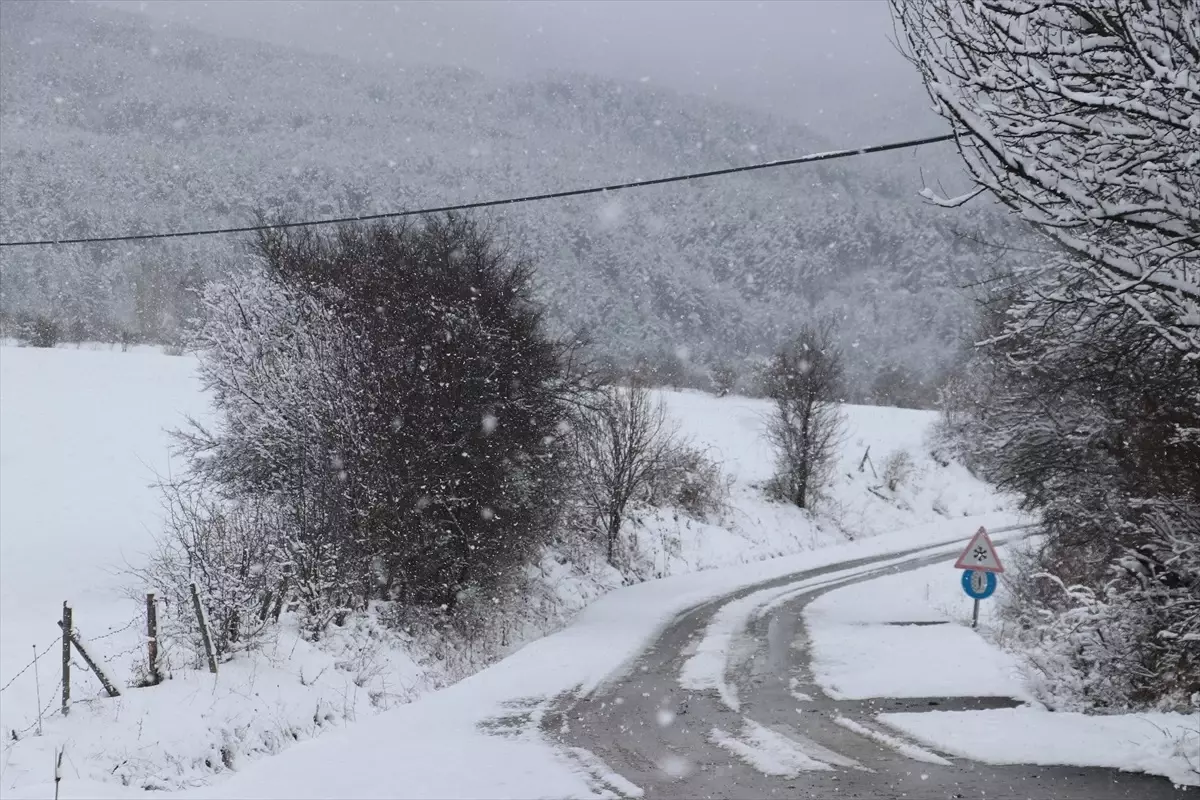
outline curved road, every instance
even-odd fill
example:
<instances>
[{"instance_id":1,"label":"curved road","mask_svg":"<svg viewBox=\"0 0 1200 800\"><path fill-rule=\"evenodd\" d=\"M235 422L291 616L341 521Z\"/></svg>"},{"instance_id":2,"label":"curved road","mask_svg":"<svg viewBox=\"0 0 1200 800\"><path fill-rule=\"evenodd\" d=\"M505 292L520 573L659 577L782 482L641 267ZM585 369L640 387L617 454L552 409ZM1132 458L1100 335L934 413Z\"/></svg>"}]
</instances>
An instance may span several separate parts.
<instances>
[{"instance_id":1,"label":"curved road","mask_svg":"<svg viewBox=\"0 0 1200 800\"><path fill-rule=\"evenodd\" d=\"M810 589L753 622L744 639L751 643L726 670L736 683L741 710L732 712L715 693L681 689L679 673L715 613L725 604L758 591L874 563L897 559L895 555L844 563L757 585L691 611L673 622L622 677L585 698L564 697L542 720L542 728L593 776L594 788L627 797L637 796L639 787L646 798L899 798L918 800L953 798L1089 800L1164 800L1184 794L1162 778L1095 768L988 765L953 756L908 751L915 759L852 728L856 724L900 738L872 718L879 712L1009 707L1019 703L1005 698L938 698L835 701L810 680L802 612L805 605L826 591L861 581L946 560L944 552L933 557L916 550L906 562ZM768 739L783 735L787 744L834 769L802 771L775 769L772 776L712 742L713 728L739 735L748 721L764 727ZM793 691L812 697L799 712Z\"/></svg>"}]
</instances>

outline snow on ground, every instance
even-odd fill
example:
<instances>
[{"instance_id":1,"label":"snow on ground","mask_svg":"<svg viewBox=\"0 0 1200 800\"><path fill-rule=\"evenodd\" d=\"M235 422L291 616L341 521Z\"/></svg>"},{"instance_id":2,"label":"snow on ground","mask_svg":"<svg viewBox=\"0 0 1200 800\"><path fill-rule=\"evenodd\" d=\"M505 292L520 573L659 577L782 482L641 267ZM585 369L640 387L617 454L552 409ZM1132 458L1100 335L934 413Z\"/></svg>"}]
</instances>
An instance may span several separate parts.
<instances>
[{"instance_id":1,"label":"snow on ground","mask_svg":"<svg viewBox=\"0 0 1200 800\"><path fill-rule=\"evenodd\" d=\"M848 407L849 437L825 511L815 516L764 499L759 486L771 473L771 458L760 434L769 405L759 399L717 398L699 392L660 392L685 434L709 449L734 477L730 508L720 519L692 520L667 510L646 511L624 529L628 545L636 553L633 575L550 551L530 570L537 577L537 611L511 622L505 650L479 654L470 663L472 670L509 651L519 667L505 667L494 685L469 681L428 694L458 676L429 642L415 642L381 629L370 618L316 645L304 640L287 620L262 653L236 656L217 676L185 669L159 688L130 689L119 699L101 698L98 684L81 667L71 677L74 705L70 719L52 716L57 707L56 619L69 598L75 609L75 623L94 643L95 653L124 684L143 658L141 603L123 594L139 590L121 570L151 548L161 523L157 492L150 485L169 468L167 429L210 413L194 376L194 359L133 350L0 347L0 725L6 734L0 788L27 787L44 778L55 747L66 745L65 772L74 788L122 782L173 789L235 772L253 782L249 765L258 756L285 748L301 766L321 733L321 748L350 734L334 730L351 719L355 731L379 724L391 741L409 742L413 754L392 763L396 751L379 752L362 766L361 778L340 789L334 776L293 784L306 795L512 795L519 784L538 795L577 785L581 768L536 746L527 750L529 710L505 705L594 684L633 655L670 614L763 577L859 555L963 535L968 519L1009 505L956 465L935 465L922 442L932 414L870 407ZM907 528L907 535L617 591L609 607L592 601L631 579L671 576L802 552ZM913 455L915 470L908 481L891 493L873 474L870 463L857 471L869 445L876 470L892 450ZM447 754L462 735L483 762L471 762L478 787L460 770L448 770ZM488 716L526 721L501 725L511 735L478 736L476 724ZM508 766L508 785L473 767L488 760ZM553 645L537 639L586 609ZM45 736L35 737L39 705L49 713ZM36 681L27 667L36 645L43 654ZM367 717L427 694L418 704ZM537 789L521 764L537 765Z\"/></svg>"},{"instance_id":2,"label":"snow on ground","mask_svg":"<svg viewBox=\"0 0 1200 800\"><path fill-rule=\"evenodd\" d=\"M167 470L169 441L162 428L183 423L185 414L203 417L207 409L190 359L167 357L155 352L122 353L67 349L47 350L0 347L0 687L31 660L34 644L41 651L54 646L65 599L74 603L76 627L93 640L105 661L138 642L136 630L100 639L105 632L127 626L137 607L120 592L126 581L118 573L127 561L136 562L148 545L159 514L158 497L148 486ZM28 673L2 695L0 722L6 739L36 718L36 695ZM43 706L54 694L59 658L52 650L40 666Z\"/></svg>"},{"instance_id":3,"label":"snow on ground","mask_svg":"<svg viewBox=\"0 0 1200 800\"><path fill-rule=\"evenodd\" d=\"M1200 786L1200 714L1158 713L1136 713L1106 716L1087 715L1075 712L1050 713L1034 707L977 711L935 711L919 713L880 714L880 720L943 751L991 764L1017 764L1094 766L1161 775L1180 785Z\"/></svg>"},{"instance_id":4,"label":"snow on ground","mask_svg":"<svg viewBox=\"0 0 1200 800\"><path fill-rule=\"evenodd\" d=\"M936 413L916 410L846 405L846 436L833 481L819 515L817 530L833 526L854 539L939 520L1011 509L1012 499L1002 497L956 462L942 467L931 458L925 439ZM682 433L708 449L735 479L733 524L742 536L771 537L778 528L797 530L803 517L793 508L766 500L759 489L773 474L775 462L761 435L771 408L770 401L732 396L720 399L697 391L661 392L670 412L681 422ZM888 455L906 450L913 460L912 474L892 492L883 485L881 474ZM868 463L858 470L864 454L870 455Z\"/></svg>"},{"instance_id":5,"label":"snow on ground","mask_svg":"<svg viewBox=\"0 0 1200 800\"><path fill-rule=\"evenodd\" d=\"M60 634L56 625L64 600L72 601L75 625L92 643L91 651L123 685L132 682L135 664L145 660L143 604L124 592L134 582L121 572L150 549L160 518L159 498L151 485L170 469L168 427L181 426L188 415L203 419L209 412L190 358L165 356L153 349L120 350L60 348L53 350L0 347L0 687L0 724L6 748L0 767L0 790L44 777L55 747L69 744L64 766L73 780L126 781L142 786L175 787L201 782L231 765L320 732L337 720L369 715L433 688L423 671L403 648L378 646L381 636L340 634L353 645L339 649L337 635L317 648L286 625L256 659L241 658L223 666L217 682L204 673L182 670L159 688L127 690L120 699L101 699L100 685L77 658L72 673L73 712L67 722L52 716L59 708ZM44 737L36 737L38 708L47 712ZM42 656L35 671L27 668L36 644Z\"/></svg>"},{"instance_id":6,"label":"snow on ground","mask_svg":"<svg viewBox=\"0 0 1200 800\"><path fill-rule=\"evenodd\" d=\"M873 579L828 592L806 607L805 618L811 644L814 678L831 697L896 697L1004 696L1026 701L1027 705L1011 709L880 714L878 720L943 752L995 764L1068 765L1106 767L1163 775L1180 784L1200 785L1200 714L1139 713L1102 716L1051 712L1032 700L1017 660L969 628L972 603L962 591L953 555L943 564ZM994 611L1006 591L1002 580L995 596L982 602L981 632L995 627ZM920 626L889 623L940 622L945 624ZM1012 547L999 547L1002 561Z\"/></svg>"},{"instance_id":7,"label":"snow on ground","mask_svg":"<svg viewBox=\"0 0 1200 800\"><path fill-rule=\"evenodd\" d=\"M961 538L961 522L941 524L757 563L667 578L617 590L592 603L562 631L533 642L497 664L454 685L310 743L298 745L273 758L255 762L223 782L186 795L200 797L294 797L298 798L369 797L594 797L585 768L567 762L538 733L539 717L556 696L565 693L586 693L618 675L671 620L688 609L749 584L865 556L878 555Z\"/></svg>"},{"instance_id":8,"label":"snow on ground","mask_svg":"<svg viewBox=\"0 0 1200 800\"><path fill-rule=\"evenodd\" d=\"M584 748L576 747L569 747L567 751L573 759L597 781L603 786L610 787L616 791L615 798L639 798L644 796L643 790L613 770L592 752Z\"/></svg>"},{"instance_id":9,"label":"snow on ground","mask_svg":"<svg viewBox=\"0 0 1200 800\"><path fill-rule=\"evenodd\" d=\"M843 716L838 715L831 718L835 723L849 730L874 741L911 759L941 766L950 766L951 762L935 754L886 733L867 726Z\"/></svg>"},{"instance_id":10,"label":"snow on ground","mask_svg":"<svg viewBox=\"0 0 1200 800\"><path fill-rule=\"evenodd\" d=\"M1032 697L1024 687L1021 669L1015 658L994 648L968 627L951 623L946 609L954 608L960 620L969 622L972 602L960 588L961 571L952 567L959 553L951 551L943 563L830 591L807 606L803 615L810 634L813 676L831 698L997 696L1032 701ZM992 607L999 601L995 596L981 602Z\"/></svg>"},{"instance_id":11,"label":"snow on ground","mask_svg":"<svg viewBox=\"0 0 1200 800\"><path fill-rule=\"evenodd\" d=\"M275 757L248 764L224 781L183 794L187 797L471 797L490 798L521 796L594 797L587 771L550 748L538 732L538 722L548 703L564 692L588 692L619 673L664 626L679 613L745 585L843 561L962 538L961 523L943 523L779 559L653 581L612 592L589 606L565 629L530 644L491 667L452 686L311 741L301 742ZM50 797L51 784L22 784L13 796ZM207 684L195 696L211 693L216 682L201 674Z\"/></svg>"},{"instance_id":12,"label":"snow on ground","mask_svg":"<svg viewBox=\"0 0 1200 800\"><path fill-rule=\"evenodd\" d=\"M26 735L23 747L9 746L3 762L3 789L43 781L54 750L64 746L70 755L65 767L70 779L89 782L112 781L153 791L205 784L215 773L238 769L253 758L276 753L295 742L314 738L341 723L367 717L430 691L429 676L398 643L383 647L388 635L369 616L354 621L357 630L338 629L332 632L349 646L340 648L334 639L316 646L300 636L294 620L287 620L271 641L252 657L244 654L220 665L218 677L199 670L179 670L158 688L125 690L121 697L110 699L94 691L76 693L69 720L52 719L41 737ZM378 644L372 649L354 651L373 638ZM79 682L89 687L91 678Z\"/></svg>"},{"instance_id":13,"label":"snow on ground","mask_svg":"<svg viewBox=\"0 0 1200 800\"><path fill-rule=\"evenodd\" d=\"M711 741L740 758L766 775L786 777L794 777L804 771L833 769L830 765L811 757L796 745L789 737L749 720L744 720L742 735L738 737L714 727L710 735Z\"/></svg>"},{"instance_id":14,"label":"snow on ground","mask_svg":"<svg viewBox=\"0 0 1200 800\"><path fill-rule=\"evenodd\" d=\"M833 583L900 564L912 556L903 556L887 561L838 571L833 575L824 575L758 591L723 605L712 618L692 653L684 663L680 673L680 686L700 691L715 689L727 708L737 712L740 707L736 687L728 675L735 671L729 661L744 649L740 642L752 617L761 617L781 605ZM872 661L865 667L854 661L844 667L853 674L858 670L873 676L878 673L876 681L889 679L893 662L887 660L893 654L883 648L894 647L895 636L866 655ZM843 630L821 630L820 641L825 648L840 646L846 638ZM962 547L962 542L956 540L953 544L928 551L926 555L939 551L952 559ZM833 685L820 680L820 669L818 673L818 680L832 697L842 698ZM885 693L866 694L861 697L889 696ZM918 644L911 649L914 654L922 653ZM848 589L827 593L827 597ZM846 613L853 616L854 610L852 606ZM1006 521L1003 517L974 519L994 519Z\"/></svg>"}]
</instances>

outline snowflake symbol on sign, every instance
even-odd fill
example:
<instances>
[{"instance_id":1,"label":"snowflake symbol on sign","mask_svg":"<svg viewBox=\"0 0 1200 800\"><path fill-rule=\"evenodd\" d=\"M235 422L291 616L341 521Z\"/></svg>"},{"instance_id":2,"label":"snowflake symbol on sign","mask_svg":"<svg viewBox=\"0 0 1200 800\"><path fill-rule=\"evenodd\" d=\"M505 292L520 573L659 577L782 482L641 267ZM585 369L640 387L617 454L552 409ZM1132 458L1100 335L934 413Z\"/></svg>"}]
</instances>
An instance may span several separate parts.
<instances>
[{"instance_id":1,"label":"snowflake symbol on sign","mask_svg":"<svg viewBox=\"0 0 1200 800\"><path fill-rule=\"evenodd\" d=\"M974 558L981 563L987 559L987 550L984 546L979 546L974 549L973 554Z\"/></svg>"}]
</instances>

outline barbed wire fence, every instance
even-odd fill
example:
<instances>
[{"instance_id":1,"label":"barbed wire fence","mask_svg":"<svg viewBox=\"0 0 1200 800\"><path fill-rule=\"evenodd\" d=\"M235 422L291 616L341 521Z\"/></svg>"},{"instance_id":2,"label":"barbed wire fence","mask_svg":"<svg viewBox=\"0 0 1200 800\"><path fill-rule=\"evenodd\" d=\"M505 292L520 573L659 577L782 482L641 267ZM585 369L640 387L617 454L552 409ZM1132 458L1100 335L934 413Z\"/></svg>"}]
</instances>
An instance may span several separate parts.
<instances>
[{"instance_id":1,"label":"barbed wire fence","mask_svg":"<svg viewBox=\"0 0 1200 800\"><path fill-rule=\"evenodd\" d=\"M52 642L39 652L35 652L34 659L28 663L0 688L0 694L9 689L15 682L19 678L33 667L39 660L50 652L56 645L60 644L61 636L51 641Z\"/></svg>"},{"instance_id":2,"label":"barbed wire fence","mask_svg":"<svg viewBox=\"0 0 1200 800\"><path fill-rule=\"evenodd\" d=\"M103 640L110 637L128 630L140 622L144 620L144 616L139 613L132 618L127 624L119 628L114 629L95 637L91 637L90 641L94 642Z\"/></svg>"},{"instance_id":3,"label":"barbed wire fence","mask_svg":"<svg viewBox=\"0 0 1200 800\"><path fill-rule=\"evenodd\" d=\"M62 682L60 678L50 695L50 700L39 711L37 719L24 728L19 730L13 728L10 732L10 738L13 742L18 741L23 738L30 732L40 727L46 719L52 718L57 713L61 713L61 708L57 710L53 708L59 701L59 692L62 687Z\"/></svg>"},{"instance_id":4,"label":"barbed wire fence","mask_svg":"<svg viewBox=\"0 0 1200 800\"><path fill-rule=\"evenodd\" d=\"M0 686L0 695L21 688L38 697L37 718L23 727L9 727L6 738L10 745L24 738L35 729L40 733L45 720L70 713L71 669L93 674L110 697L116 697L129 688L146 688L160 683L160 647L155 594L149 593L146 599L146 606L133 615L125 624L115 626L94 638L84 639L75 625L71 605L64 603L64 619L58 622L62 632L42 647L33 646L34 656ZM63 648L62 675L43 706L37 666L58 647ZM128 687L110 677L107 665L140 652L146 652L146 664L134 668L134 683ZM130 631L138 626L146 626L131 645L117 652L100 652L92 645ZM196 597L197 618L205 636L209 634L206 616L200 609L201 603L198 591ZM33 670L35 685L31 687L19 680ZM81 656L83 664L74 657Z\"/></svg>"}]
</instances>

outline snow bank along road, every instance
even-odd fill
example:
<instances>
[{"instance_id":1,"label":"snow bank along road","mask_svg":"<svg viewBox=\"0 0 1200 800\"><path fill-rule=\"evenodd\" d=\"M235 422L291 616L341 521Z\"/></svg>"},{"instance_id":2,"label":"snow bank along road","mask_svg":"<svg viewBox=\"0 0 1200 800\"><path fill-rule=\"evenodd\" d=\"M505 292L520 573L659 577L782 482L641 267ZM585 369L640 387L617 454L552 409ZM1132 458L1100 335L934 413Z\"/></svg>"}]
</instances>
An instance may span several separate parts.
<instances>
[{"instance_id":1,"label":"snow bank along road","mask_svg":"<svg viewBox=\"0 0 1200 800\"><path fill-rule=\"evenodd\" d=\"M671 623L648 649L619 677L586 696L567 696L541 719L544 733L562 744L592 778L594 792L629 797L696 798L700 797L987 798L1076 798L1080 800L1177 798L1180 792L1166 779L1105 769L1070 767L995 766L944 757L897 735L875 721L877 713L931 710L967 710L1017 707L1028 699L1014 683L1011 691L981 664L980 696L834 699L813 680L802 614L807 604L834 588L946 561L946 547L926 548L903 554L861 559L797 573L751 587L690 610ZM910 632L929 620L914 620ZM904 670L904 662L887 667Z\"/></svg>"},{"instance_id":2,"label":"snow bank along road","mask_svg":"<svg viewBox=\"0 0 1200 800\"><path fill-rule=\"evenodd\" d=\"M565 629L531 643L480 673L417 700L245 765L222 780L170 795L175 798L295 798L395 798L509 800L513 798L675 797L1018 798L1161 798L1177 796L1166 780L1099 769L982 766L905 740L873 719L881 711L909 722L931 716L913 709L983 709L974 714L1000 714L1020 701L1002 695L1022 694L1004 670L994 670L976 685L936 683L945 695L981 686L984 697L869 699L867 692L896 692L901 681L879 681L862 670L834 669L836 687L826 673L850 654L873 649L859 640L832 639L810 670L802 611L826 591L895 572L952 560L979 524L998 534L1016 519L1009 513L951 520L792 556L643 583L612 592L589 605ZM62 798L146 798L151 792L68 776L62 787ZM888 666L896 675L911 677L922 654L911 645L916 639L905 639L905 653L889 653ZM0 789L0 797L51 798L56 792L48 781ZM846 618L825 611L822 627L812 628L818 645Z\"/></svg>"}]
</instances>

